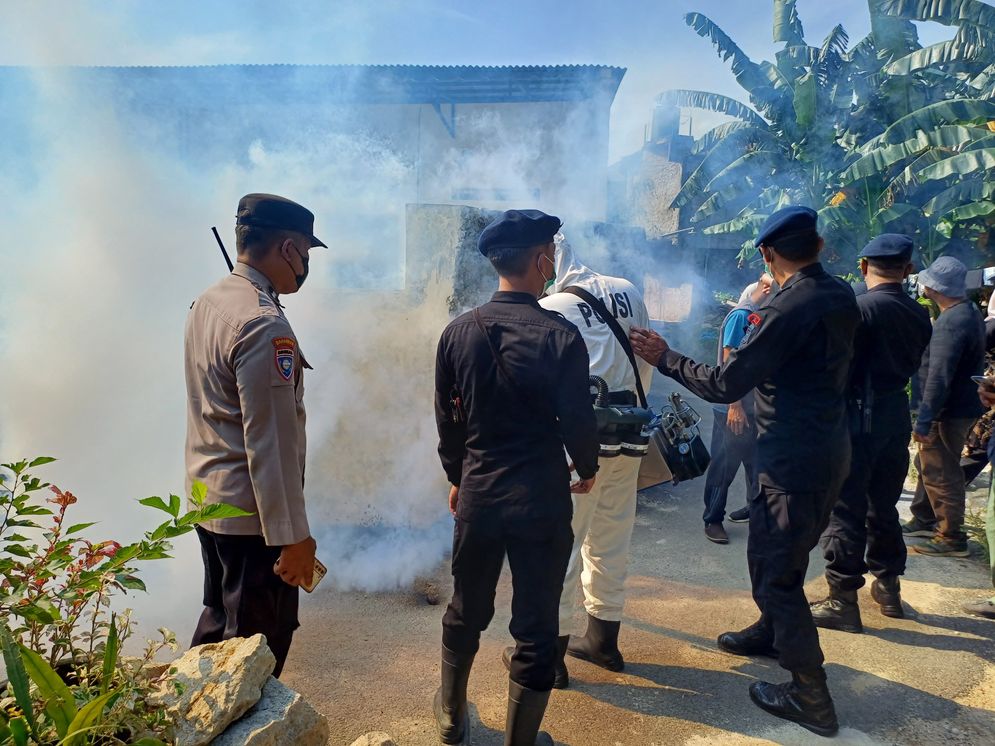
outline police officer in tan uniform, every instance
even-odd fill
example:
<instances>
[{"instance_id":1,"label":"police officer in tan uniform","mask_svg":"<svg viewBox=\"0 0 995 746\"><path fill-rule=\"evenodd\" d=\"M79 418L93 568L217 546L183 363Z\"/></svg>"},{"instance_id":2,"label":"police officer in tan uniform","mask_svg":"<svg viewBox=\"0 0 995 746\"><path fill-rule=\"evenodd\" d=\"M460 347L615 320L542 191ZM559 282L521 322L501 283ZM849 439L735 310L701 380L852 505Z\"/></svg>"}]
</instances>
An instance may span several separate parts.
<instances>
[{"instance_id":1,"label":"police officer in tan uniform","mask_svg":"<svg viewBox=\"0 0 995 746\"><path fill-rule=\"evenodd\" d=\"M206 503L227 503L251 512L250 516L212 520L197 528L205 567L204 606L192 645L263 633L277 660L274 676L282 670L297 623L299 585L311 583L316 545L309 531L303 491L305 459L305 412L303 402L303 368L308 367L279 300L279 294L297 292L307 276L309 248L326 245L313 235L313 214L301 205L271 194L248 194L239 201L236 223L237 262L231 274L204 292L191 307L185 330L185 372L187 391L186 469L188 494L194 480L207 485Z\"/></svg>"}]
</instances>

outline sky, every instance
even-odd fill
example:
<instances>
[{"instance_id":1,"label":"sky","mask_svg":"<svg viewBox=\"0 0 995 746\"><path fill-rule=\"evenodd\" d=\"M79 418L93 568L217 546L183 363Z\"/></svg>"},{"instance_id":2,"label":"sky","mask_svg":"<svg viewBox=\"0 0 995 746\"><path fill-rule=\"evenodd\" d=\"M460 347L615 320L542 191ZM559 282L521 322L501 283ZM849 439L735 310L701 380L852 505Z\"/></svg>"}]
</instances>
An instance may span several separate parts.
<instances>
[{"instance_id":1,"label":"sky","mask_svg":"<svg viewBox=\"0 0 995 746\"><path fill-rule=\"evenodd\" d=\"M627 67L612 113L611 161L640 148L656 94L671 88L695 88L736 96L741 91L710 45L683 23L684 14L700 11L717 23L754 59L772 58L777 48L771 41L771 1L661 0L506 0L497 3L478 0L296 0L292 2L196 0L35 0L31 3L0 0L0 65L193 65L235 63L512 65L599 64ZM837 23L843 24L854 44L870 29L864 0L827 3L816 0L799 0L798 8L809 42L816 46ZM932 25L921 34L924 43L942 39L945 29Z\"/></svg>"}]
</instances>

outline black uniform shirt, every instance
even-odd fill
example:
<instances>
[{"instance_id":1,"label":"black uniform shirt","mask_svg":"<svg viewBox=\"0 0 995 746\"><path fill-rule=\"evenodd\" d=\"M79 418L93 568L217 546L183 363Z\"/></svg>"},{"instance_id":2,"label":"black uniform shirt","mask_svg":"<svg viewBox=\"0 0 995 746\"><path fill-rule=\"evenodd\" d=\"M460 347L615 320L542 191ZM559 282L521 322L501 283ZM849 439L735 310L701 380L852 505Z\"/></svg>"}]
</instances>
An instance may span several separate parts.
<instances>
[{"instance_id":1,"label":"black uniform shirt","mask_svg":"<svg viewBox=\"0 0 995 746\"><path fill-rule=\"evenodd\" d=\"M844 479L850 452L845 402L855 331L860 319L852 289L845 282L826 273L818 262L796 272L758 313L743 343L721 367L698 364L670 349L664 354L658 369L707 401L727 403L741 399L751 388L756 388L756 418L758 434L758 467L760 483L780 490L813 491L834 488Z\"/></svg>"},{"instance_id":2,"label":"black uniform shirt","mask_svg":"<svg viewBox=\"0 0 995 746\"><path fill-rule=\"evenodd\" d=\"M901 283L885 283L877 285L856 299L862 320L855 337L851 382L854 398L866 400L865 386L869 378L874 397L871 403L872 432L881 434L911 430L911 421L905 388L917 370L931 335L932 327L928 311L904 292Z\"/></svg>"},{"instance_id":3,"label":"black uniform shirt","mask_svg":"<svg viewBox=\"0 0 995 746\"><path fill-rule=\"evenodd\" d=\"M490 302L479 307L480 317L512 380L508 381L499 370L490 348L469 311L454 320L444 329L437 351L435 409L440 438L439 453L449 481L461 488L457 515L464 520L494 516L532 519L549 517L570 519L569 474L564 445L581 478L590 478L597 472L599 444L589 385L589 355L578 329L557 313L542 309L534 297L524 293L497 292ZM451 400L457 394L462 399L463 423L453 423Z\"/></svg>"}]
</instances>

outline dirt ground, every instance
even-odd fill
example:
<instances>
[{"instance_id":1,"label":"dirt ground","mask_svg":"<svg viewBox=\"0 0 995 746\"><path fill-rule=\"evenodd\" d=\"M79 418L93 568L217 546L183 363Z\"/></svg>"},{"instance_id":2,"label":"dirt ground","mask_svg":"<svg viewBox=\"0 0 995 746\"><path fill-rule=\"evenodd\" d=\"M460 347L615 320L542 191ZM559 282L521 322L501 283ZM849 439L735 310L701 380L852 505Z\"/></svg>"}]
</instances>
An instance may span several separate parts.
<instances>
[{"instance_id":1,"label":"dirt ground","mask_svg":"<svg viewBox=\"0 0 995 746\"><path fill-rule=\"evenodd\" d=\"M701 517L702 478L675 487L657 488L640 496L628 585L629 595L620 643L627 661L625 673L615 674L569 658L571 688L553 693L543 726L558 743L573 746L751 744L810 744L823 739L756 709L747 696L747 685L758 677L781 682L788 675L771 660L734 657L716 649L717 634L751 624L758 614L750 595L745 556L747 525L726 523L732 543L719 547L703 539ZM987 568L979 559L926 558L911 552L903 587L908 619L894 620L881 616L865 588L860 595L865 634L820 631L830 683L842 728L834 743L867 746L882 744L995 745L995 622L966 616L958 610L961 602L992 595ZM442 591L442 604L432 607L417 593L366 594L320 591L305 599L299 630L283 680L306 696L330 720L332 745L347 744L368 731L386 731L402 746L438 744L430 703L439 678L440 622L451 587L447 567L439 567L436 579ZM474 745L502 744L507 682L499 652L512 641L508 633L510 586L507 570L499 587L496 618L483 637L470 682ZM806 590L813 601L826 593L821 554L813 552ZM705 403L689 398L703 416L703 434L710 434L711 410ZM729 510L745 504L742 478L730 495ZM670 383L658 375L652 400L659 404ZM910 494L901 503L906 516Z\"/></svg>"}]
</instances>

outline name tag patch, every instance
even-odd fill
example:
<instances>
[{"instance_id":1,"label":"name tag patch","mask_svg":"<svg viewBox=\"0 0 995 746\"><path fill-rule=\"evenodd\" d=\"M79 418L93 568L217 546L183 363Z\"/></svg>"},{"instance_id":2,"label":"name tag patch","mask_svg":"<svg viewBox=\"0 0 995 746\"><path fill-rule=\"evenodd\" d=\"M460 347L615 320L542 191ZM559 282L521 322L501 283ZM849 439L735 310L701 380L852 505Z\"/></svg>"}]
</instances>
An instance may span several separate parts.
<instances>
[{"instance_id":1,"label":"name tag patch","mask_svg":"<svg viewBox=\"0 0 995 746\"><path fill-rule=\"evenodd\" d=\"M290 381L294 374L296 342L293 338L282 337L271 340L274 347L274 359L277 370L281 377L286 381Z\"/></svg>"}]
</instances>

